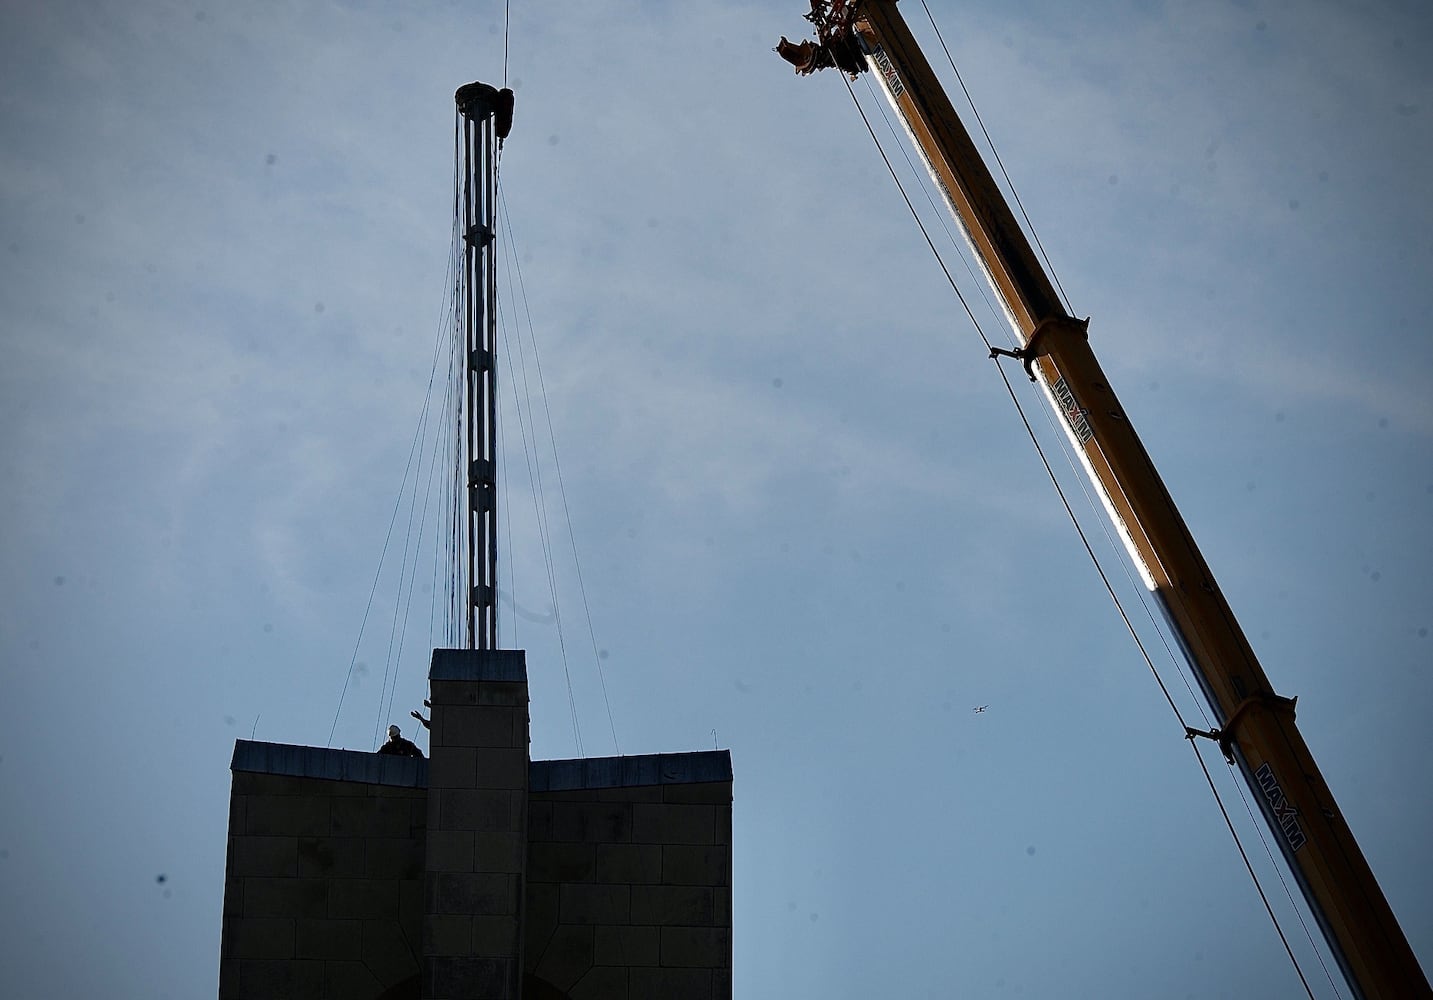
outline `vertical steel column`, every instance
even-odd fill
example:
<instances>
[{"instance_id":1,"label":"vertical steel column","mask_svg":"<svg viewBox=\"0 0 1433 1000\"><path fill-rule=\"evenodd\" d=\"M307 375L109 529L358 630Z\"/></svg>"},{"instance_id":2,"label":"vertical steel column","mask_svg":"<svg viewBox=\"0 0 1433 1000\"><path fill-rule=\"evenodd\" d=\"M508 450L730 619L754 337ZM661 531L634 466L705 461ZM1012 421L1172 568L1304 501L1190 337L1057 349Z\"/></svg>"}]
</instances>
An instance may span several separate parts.
<instances>
[{"instance_id":1,"label":"vertical steel column","mask_svg":"<svg viewBox=\"0 0 1433 1000\"><path fill-rule=\"evenodd\" d=\"M486 563L481 581L485 601L482 613L485 619L487 644L481 648L497 649L497 511L496 504L497 408L495 369L497 324L496 253L495 255L497 154L495 143L495 122L498 116L496 104L486 122L484 156L485 204L487 208L484 223L487 236L487 251L485 255L485 323L482 335L489 365L485 385L486 396L484 414L487 423L482 465L473 474L485 498L484 515Z\"/></svg>"},{"instance_id":2,"label":"vertical steel column","mask_svg":"<svg viewBox=\"0 0 1433 1000\"><path fill-rule=\"evenodd\" d=\"M455 99L462 122L460 225L464 260L457 276L461 306L458 336L463 340L466 365L465 391L461 415L468 500L464 527L467 553L467 648L497 649L497 517L495 479L497 442L496 375L496 268L495 247L497 143L504 137L511 120L512 94L481 83L471 83L457 90Z\"/></svg>"}]
</instances>

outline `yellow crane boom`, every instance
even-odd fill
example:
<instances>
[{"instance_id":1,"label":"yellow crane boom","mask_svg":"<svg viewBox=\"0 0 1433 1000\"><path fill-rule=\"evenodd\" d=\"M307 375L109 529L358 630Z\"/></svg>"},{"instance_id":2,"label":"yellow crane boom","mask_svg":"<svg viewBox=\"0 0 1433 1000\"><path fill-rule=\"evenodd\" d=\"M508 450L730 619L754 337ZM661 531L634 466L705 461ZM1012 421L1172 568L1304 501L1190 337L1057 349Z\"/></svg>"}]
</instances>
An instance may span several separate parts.
<instances>
[{"instance_id":1,"label":"yellow crane boom","mask_svg":"<svg viewBox=\"0 0 1433 1000\"><path fill-rule=\"evenodd\" d=\"M1124 543L1163 610L1215 714L1218 729L1204 735L1214 737L1244 775L1352 988L1365 1000L1402 1000L1433 996L1421 967L1295 724L1295 701L1276 694L1179 512L1090 347L1085 322L1068 315L1011 210L896 7L895 0L813 0L809 18L817 27L817 41L794 44L783 38L777 50L803 74L832 66L852 75L870 70L903 120L951 210L967 234L1020 340L1019 355L1059 416Z\"/></svg>"}]
</instances>

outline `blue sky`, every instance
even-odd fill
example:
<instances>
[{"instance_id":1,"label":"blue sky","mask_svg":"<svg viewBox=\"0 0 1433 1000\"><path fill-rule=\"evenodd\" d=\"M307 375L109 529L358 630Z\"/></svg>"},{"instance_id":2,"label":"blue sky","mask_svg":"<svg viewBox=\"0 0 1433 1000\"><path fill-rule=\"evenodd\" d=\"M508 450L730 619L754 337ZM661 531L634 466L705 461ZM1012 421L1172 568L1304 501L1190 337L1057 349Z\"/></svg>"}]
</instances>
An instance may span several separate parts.
<instances>
[{"instance_id":1,"label":"blue sky","mask_svg":"<svg viewBox=\"0 0 1433 1000\"><path fill-rule=\"evenodd\" d=\"M1303 996L1174 720L1098 583L972 330L935 265L837 77L796 78L770 47L805 30L800 1L666 6L605 2L514 9L508 75L518 103L502 173L599 654L590 651L569 552L557 547L568 662L560 658L530 504L516 499L503 587L527 613L501 625L530 655L536 757L575 755L567 674L587 754L614 753L596 663L626 753L730 747L736 772L734 980L738 996L1287 997ZM0 695L8 709L0 754L0 992L14 996L188 998L216 990L229 755L239 736L322 746L328 739L424 395L445 294L454 88L503 76L500 6L87 4L6 5L0 41L0 186L6 267L0 273ZM939 4L931 7L1092 342L1276 687L1299 700L1299 724L1425 967L1433 962L1430 769L1421 733L1433 698L1428 511L1433 501L1432 304L1430 17L1415 4L1237 3ZM382 578L334 743L371 747L397 590L391 562ZM396 717L423 697L427 605L414 612L397 670ZM1320 996L1331 996L1288 902L1280 904ZM506 465L515 497L527 486L517 453Z\"/></svg>"}]
</instances>

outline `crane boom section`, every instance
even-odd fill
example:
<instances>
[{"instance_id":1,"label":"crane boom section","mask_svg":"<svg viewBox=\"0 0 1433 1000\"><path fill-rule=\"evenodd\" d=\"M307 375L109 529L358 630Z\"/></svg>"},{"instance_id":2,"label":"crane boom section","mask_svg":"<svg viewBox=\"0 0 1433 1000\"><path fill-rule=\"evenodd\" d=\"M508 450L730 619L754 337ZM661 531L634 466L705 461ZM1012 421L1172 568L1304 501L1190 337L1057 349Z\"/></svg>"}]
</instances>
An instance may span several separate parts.
<instances>
[{"instance_id":1,"label":"crane boom section","mask_svg":"<svg viewBox=\"0 0 1433 1000\"><path fill-rule=\"evenodd\" d=\"M812 0L819 45L783 43L778 50L804 74L833 64L852 74L869 68L896 110L1000 298L1028 369L1053 407L1133 559L1164 612L1218 721L1213 735L1243 773L1352 987L1367 1000L1433 997L1420 966L1296 726L1293 700L1277 696L1173 501L1089 345L1085 324L1067 313L1007 203L892 0Z\"/></svg>"}]
</instances>

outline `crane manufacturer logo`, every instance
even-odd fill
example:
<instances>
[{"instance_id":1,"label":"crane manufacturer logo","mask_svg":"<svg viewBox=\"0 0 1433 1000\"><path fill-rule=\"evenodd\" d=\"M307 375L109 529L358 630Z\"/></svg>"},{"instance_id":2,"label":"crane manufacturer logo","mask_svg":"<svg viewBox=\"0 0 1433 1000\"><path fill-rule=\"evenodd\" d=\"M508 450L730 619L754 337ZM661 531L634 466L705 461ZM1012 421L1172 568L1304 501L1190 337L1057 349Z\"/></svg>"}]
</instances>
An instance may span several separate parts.
<instances>
[{"instance_id":1,"label":"crane manufacturer logo","mask_svg":"<svg viewBox=\"0 0 1433 1000\"><path fill-rule=\"evenodd\" d=\"M894 66L882 47L877 45L870 54L871 58L875 63L889 87L893 97L898 97L905 93L905 89Z\"/></svg>"},{"instance_id":2,"label":"crane manufacturer logo","mask_svg":"<svg viewBox=\"0 0 1433 1000\"><path fill-rule=\"evenodd\" d=\"M1274 818L1285 838L1291 852L1296 852L1305 844L1307 839L1298 821L1298 812L1287 800L1267 761L1256 771L1254 776L1264 795Z\"/></svg>"},{"instance_id":3,"label":"crane manufacturer logo","mask_svg":"<svg viewBox=\"0 0 1433 1000\"><path fill-rule=\"evenodd\" d=\"M1078 404L1062 376L1053 384L1052 391L1072 431L1081 445L1094 436L1086 418L1087 410Z\"/></svg>"}]
</instances>

